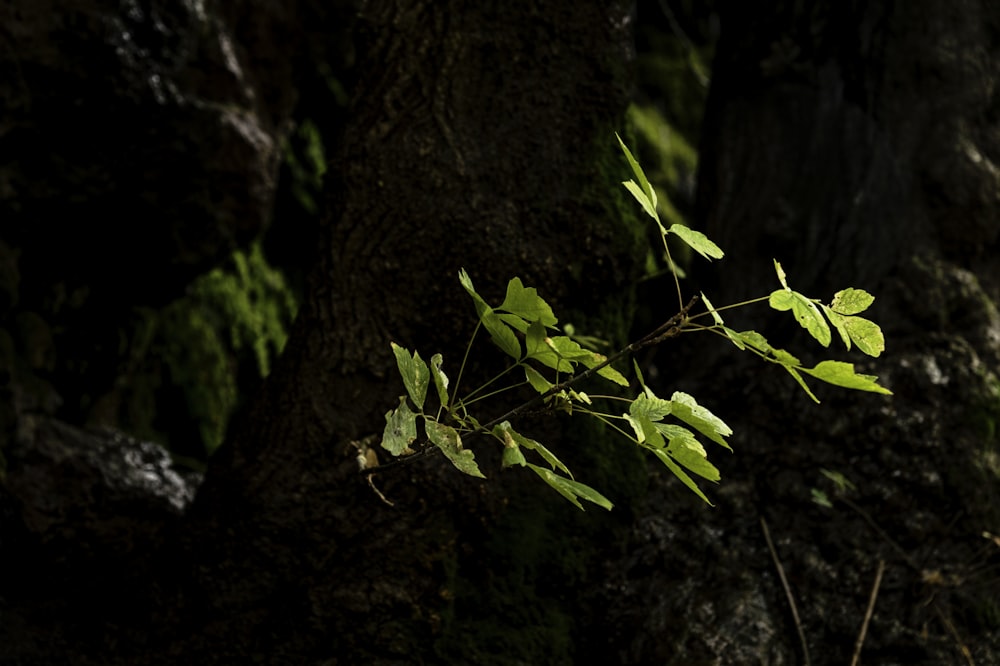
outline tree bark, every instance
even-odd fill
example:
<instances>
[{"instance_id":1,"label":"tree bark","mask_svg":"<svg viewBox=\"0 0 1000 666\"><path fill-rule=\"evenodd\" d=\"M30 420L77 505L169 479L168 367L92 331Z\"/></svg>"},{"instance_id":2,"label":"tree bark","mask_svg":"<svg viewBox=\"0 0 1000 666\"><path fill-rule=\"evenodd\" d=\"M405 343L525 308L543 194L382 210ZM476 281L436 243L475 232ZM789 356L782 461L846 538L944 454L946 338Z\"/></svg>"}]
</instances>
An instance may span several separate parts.
<instances>
[{"instance_id":1,"label":"tree bark","mask_svg":"<svg viewBox=\"0 0 1000 666\"><path fill-rule=\"evenodd\" d=\"M456 577L469 576L463 551L500 514L509 483L484 450L488 485L462 476L437 459L377 477L393 508L383 504L358 473L351 441L382 433L383 416L402 391L389 347L390 340L428 356L443 351L446 371L455 374L474 321L471 303L456 281L459 268L466 267L482 293L497 299L508 279L516 275L539 288L559 312L598 312L587 332L620 339L626 327L627 293L635 274L637 237L617 208L621 163L614 138L625 108L629 47L628 14L623 2L583 7L573 3L547 3L544 8L516 3L365 2L359 16L357 88L344 148L330 192L337 212L323 230L320 261L284 355L212 468L196 503L189 539L191 555L197 562L194 598L224 619L210 620L184 647L195 654L223 639L234 652L339 658L351 663L415 663L429 658L448 631ZM482 364L474 358L464 381L474 381ZM486 571L505 563L467 562ZM495 632L511 624L497 616ZM556 663L567 656L552 649Z\"/></svg>"}]
</instances>

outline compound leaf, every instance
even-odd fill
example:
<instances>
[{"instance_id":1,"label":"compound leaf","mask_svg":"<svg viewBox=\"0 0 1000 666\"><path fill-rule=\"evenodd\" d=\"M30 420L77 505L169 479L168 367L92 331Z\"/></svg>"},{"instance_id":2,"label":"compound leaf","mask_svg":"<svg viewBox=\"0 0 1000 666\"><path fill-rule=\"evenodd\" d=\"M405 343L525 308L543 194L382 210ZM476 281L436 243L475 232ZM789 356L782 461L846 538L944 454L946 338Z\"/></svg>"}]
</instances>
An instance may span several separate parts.
<instances>
[{"instance_id":1,"label":"compound leaf","mask_svg":"<svg viewBox=\"0 0 1000 666\"><path fill-rule=\"evenodd\" d=\"M479 469L473 452L462 447L461 438L458 432L452 427L433 421L425 419L425 431L429 440L440 449L458 470L468 475L480 478L486 478Z\"/></svg>"},{"instance_id":2,"label":"compound leaf","mask_svg":"<svg viewBox=\"0 0 1000 666\"><path fill-rule=\"evenodd\" d=\"M411 357L409 351L393 342L391 346L394 353L399 371L407 391L414 403L419 409L423 409L430 377L428 366L420 357L418 352L414 352Z\"/></svg>"}]
</instances>

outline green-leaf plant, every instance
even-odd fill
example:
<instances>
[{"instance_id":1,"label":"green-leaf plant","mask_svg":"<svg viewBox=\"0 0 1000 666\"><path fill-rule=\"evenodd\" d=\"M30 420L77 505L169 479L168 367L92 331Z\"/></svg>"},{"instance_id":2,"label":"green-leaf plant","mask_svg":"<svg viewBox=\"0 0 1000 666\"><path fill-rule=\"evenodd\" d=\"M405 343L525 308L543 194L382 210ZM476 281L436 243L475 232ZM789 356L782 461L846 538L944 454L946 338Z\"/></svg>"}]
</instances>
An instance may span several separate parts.
<instances>
[{"instance_id":1,"label":"green-leaf plant","mask_svg":"<svg viewBox=\"0 0 1000 666\"><path fill-rule=\"evenodd\" d=\"M639 350L688 332L707 331L722 336L738 348L784 368L812 400L820 402L807 383L806 376L848 389L890 394L873 376L857 373L851 363L827 360L807 368L788 351L774 347L758 331L737 331L725 325L721 311L766 302L776 311L790 311L801 326L824 347L830 347L834 330L849 351L852 345L869 356L878 357L884 349L884 338L877 324L860 316L875 299L862 289L848 288L836 293L828 305L792 289L779 262L773 261L780 288L760 298L716 308L704 293L685 301L675 272L679 312L648 334L607 357L582 345L587 340L560 330L553 310L533 287L526 287L517 276L509 281L503 301L494 307L476 292L471 277L462 269L458 281L472 299L478 320L454 384L450 382L440 353L425 361L419 353L391 343L406 393L386 416L380 447L398 460L378 468L372 455L358 456L365 474L440 452L462 473L485 479L472 450L464 445L473 438L491 439L502 449L502 468L522 468L533 473L581 510L583 500L611 510L612 502L595 489L576 480L571 471L549 448L514 428L519 416L542 409L595 418L663 463L686 487L707 503L712 504L694 479L719 482L720 472L709 460L705 442L729 449L730 426L691 396L677 390L668 399L657 396L645 383L638 365L633 362L635 384L613 366ZM635 178L622 183L658 227L669 264L673 266L666 238L672 234L708 260L723 258L724 252L703 234L677 223L665 228L657 211L657 195L635 158L619 137L618 141ZM483 331L508 360L505 370L469 392L460 392L462 373L475 342ZM535 397L492 419L483 417L491 398L518 387L531 387ZM614 387L608 395L583 393L582 382L595 377ZM692 312L700 300L705 311Z\"/></svg>"}]
</instances>

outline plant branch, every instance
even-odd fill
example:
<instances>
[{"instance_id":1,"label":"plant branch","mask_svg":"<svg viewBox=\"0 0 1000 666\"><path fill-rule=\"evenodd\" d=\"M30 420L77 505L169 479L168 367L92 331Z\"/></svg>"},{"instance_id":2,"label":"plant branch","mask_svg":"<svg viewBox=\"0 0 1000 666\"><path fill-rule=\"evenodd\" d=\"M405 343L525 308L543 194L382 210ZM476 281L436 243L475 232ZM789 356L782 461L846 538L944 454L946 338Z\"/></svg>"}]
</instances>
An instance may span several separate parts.
<instances>
[{"instance_id":1,"label":"plant branch","mask_svg":"<svg viewBox=\"0 0 1000 666\"><path fill-rule=\"evenodd\" d=\"M680 334L682 324L687 318L689 312L699 300L699 296L694 296L675 315L646 335L609 356L603 362L572 376L553 386L547 391L519 405L502 415L484 424L476 431L470 434L470 439L478 435L490 434L493 428L501 423L524 413L544 403L545 400L594 375L600 370L628 354L634 353L646 347L658 344ZM438 447L431 447L426 439L421 441L417 452L381 465L364 469L361 473L366 476L416 461L433 455L439 452Z\"/></svg>"}]
</instances>

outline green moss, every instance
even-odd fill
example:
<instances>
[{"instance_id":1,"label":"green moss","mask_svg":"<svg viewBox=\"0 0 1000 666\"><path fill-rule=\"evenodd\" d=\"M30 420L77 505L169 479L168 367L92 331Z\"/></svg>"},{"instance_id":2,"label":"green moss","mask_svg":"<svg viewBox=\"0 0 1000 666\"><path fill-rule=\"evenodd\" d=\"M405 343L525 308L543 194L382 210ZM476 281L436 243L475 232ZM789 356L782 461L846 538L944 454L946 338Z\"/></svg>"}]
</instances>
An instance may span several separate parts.
<instances>
[{"instance_id":1,"label":"green moss","mask_svg":"<svg viewBox=\"0 0 1000 666\"><path fill-rule=\"evenodd\" d=\"M187 295L159 311L142 311L131 335L135 368L130 372L122 424L138 435L167 442L174 450L197 458L212 453L223 441L229 418L241 400L244 389L269 373L273 361L283 348L298 305L281 273L268 264L258 243L245 252L235 252L226 266L214 269L191 284Z\"/></svg>"}]
</instances>

